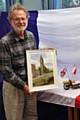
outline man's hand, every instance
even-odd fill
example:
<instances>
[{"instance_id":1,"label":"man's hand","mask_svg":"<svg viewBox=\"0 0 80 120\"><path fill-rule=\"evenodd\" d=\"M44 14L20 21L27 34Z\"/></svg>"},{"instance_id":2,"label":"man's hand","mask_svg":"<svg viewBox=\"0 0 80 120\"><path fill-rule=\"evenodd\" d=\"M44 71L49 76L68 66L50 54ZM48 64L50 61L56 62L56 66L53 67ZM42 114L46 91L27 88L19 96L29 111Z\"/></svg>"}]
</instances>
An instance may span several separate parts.
<instances>
[{"instance_id":1,"label":"man's hand","mask_svg":"<svg viewBox=\"0 0 80 120\"><path fill-rule=\"evenodd\" d=\"M29 94L32 95L33 93L34 92L30 92L29 88L26 84L23 89L23 90L25 94Z\"/></svg>"},{"instance_id":2,"label":"man's hand","mask_svg":"<svg viewBox=\"0 0 80 120\"><path fill-rule=\"evenodd\" d=\"M55 50L57 56L57 49L49 46L45 47L41 50Z\"/></svg>"}]
</instances>

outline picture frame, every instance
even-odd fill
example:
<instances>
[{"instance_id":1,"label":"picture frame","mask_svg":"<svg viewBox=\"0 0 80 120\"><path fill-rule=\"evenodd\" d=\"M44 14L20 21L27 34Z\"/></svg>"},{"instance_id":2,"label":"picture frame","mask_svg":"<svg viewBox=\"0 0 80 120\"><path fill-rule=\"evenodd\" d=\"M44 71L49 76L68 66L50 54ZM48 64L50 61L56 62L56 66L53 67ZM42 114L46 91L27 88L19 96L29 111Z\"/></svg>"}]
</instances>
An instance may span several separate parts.
<instances>
[{"instance_id":1,"label":"picture frame","mask_svg":"<svg viewBox=\"0 0 80 120\"><path fill-rule=\"evenodd\" d=\"M57 70L57 66L56 55L55 50L26 50L26 61L28 80L28 85L31 92L34 91L41 91L51 89L58 87L58 79Z\"/></svg>"}]
</instances>

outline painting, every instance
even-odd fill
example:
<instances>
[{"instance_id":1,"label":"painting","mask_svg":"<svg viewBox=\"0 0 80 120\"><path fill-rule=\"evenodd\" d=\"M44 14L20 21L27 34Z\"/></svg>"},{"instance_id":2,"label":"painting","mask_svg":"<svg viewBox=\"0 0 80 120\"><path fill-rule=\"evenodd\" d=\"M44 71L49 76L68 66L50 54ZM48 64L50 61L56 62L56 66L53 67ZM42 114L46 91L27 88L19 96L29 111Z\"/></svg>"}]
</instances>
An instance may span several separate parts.
<instances>
[{"instance_id":1,"label":"painting","mask_svg":"<svg viewBox=\"0 0 80 120\"><path fill-rule=\"evenodd\" d=\"M57 66L56 55L55 50L26 50L26 60L28 79L28 85L30 89L31 93L33 91L39 91L43 90L52 89L58 87Z\"/></svg>"}]
</instances>

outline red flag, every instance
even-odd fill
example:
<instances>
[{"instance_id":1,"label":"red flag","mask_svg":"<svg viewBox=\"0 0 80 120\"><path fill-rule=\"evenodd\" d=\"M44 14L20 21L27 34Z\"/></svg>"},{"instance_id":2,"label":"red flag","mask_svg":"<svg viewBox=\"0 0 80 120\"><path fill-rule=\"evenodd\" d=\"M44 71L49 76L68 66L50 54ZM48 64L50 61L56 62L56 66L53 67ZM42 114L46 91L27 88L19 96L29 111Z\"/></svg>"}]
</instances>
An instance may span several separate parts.
<instances>
[{"instance_id":1,"label":"red flag","mask_svg":"<svg viewBox=\"0 0 80 120\"><path fill-rule=\"evenodd\" d=\"M60 73L60 76L63 77L66 75L67 70L66 66Z\"/></svg>"},{"instance_id":2,"label":"red flag","mask_svg":"<svg viewBox=\"0 0 80 120\"><path fill-rule=\"evenodd\" d=\"M76 74L77 70L75 66L74 65L72 72L74 75Z\"/></svg>"}]
</instances>

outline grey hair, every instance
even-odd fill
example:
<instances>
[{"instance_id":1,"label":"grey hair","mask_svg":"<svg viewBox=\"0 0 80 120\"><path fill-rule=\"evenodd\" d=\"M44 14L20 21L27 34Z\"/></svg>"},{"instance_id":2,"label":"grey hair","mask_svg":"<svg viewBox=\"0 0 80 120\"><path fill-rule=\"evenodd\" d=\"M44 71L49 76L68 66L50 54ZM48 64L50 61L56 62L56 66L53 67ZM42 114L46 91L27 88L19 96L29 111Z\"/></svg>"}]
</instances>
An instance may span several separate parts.
<instances>
[{"instance_id":1,"label":"grey hair","mask_svg":"<svg viewBox=\"0 0 80 120\"><path fill-rule=\"evenodd\" d=\"M8 20L10 21L12 18L12 14L14 10L22 10L26 13L26 17L29 18L30 17L28 12L24 6L23 7L20 3L16 3L14 4L10 7L10 11L8 13Z\"/></svg>"}]
</instances>

